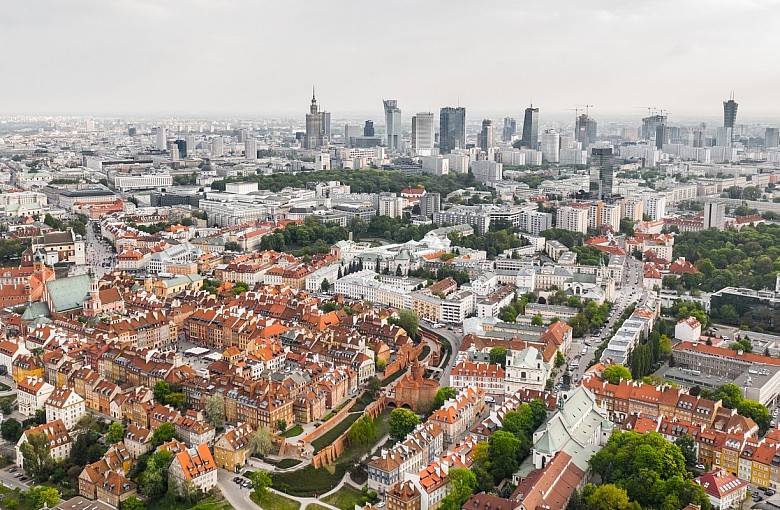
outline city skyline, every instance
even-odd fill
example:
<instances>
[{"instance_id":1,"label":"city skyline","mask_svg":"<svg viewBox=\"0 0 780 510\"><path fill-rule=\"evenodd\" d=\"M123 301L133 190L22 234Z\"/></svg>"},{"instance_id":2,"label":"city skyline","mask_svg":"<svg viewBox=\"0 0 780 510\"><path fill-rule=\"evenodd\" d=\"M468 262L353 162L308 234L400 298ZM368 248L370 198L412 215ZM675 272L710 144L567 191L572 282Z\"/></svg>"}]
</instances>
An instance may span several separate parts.
<instances>
[{"instance_id":1,"label":"city skyline","mask_svg":"<svg viewBox=\"0 0 780 510\"><path fill-rule=\"evenodd\" d=\"M266 5L243 2L214 3L141 0L112 3L84 0L66 4L35 2L9 5L1 23L5 40L3 56L12 78L4 83L6 101L0 113L39 115L76 114L291 115L301 111L314 81L322 107L336 116L371 114L378 121L380 98L396 98L408 121L415 112L436 111L445 106L465 106L477 116L516 116L532 101L545 116L564 116L575 104L594 104L591 114L597 121L617 115L643 117L646 105L673 112L670 120L719 117L721 102L733 91L740 106L740 120L770 120L780 116L780 104L773 100L768 84L780 76L780 71L769 64L780 37L771 27L778 1L756 1L737 6L719 0L706 3L657 1L634 5L605 0L587 3L566 1L543 7L488 2L477 9L465 2L425 3L402 2L389 9L352 1ZM374 61L380 31L395 31L396 55L417 54L413 60L380 61L363 79L344 80L339 63ZM730 61L739 74L723 71ZM331 58L309 50L322 47Z\"/></svg>"}]
</instances>

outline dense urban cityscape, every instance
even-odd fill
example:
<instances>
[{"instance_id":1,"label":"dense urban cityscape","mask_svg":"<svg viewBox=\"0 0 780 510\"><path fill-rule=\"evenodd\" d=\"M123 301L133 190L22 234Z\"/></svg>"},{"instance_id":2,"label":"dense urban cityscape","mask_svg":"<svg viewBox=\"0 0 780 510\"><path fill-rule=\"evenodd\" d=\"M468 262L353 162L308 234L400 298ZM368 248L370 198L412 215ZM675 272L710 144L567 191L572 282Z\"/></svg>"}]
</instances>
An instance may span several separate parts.
<instances>
[{"instance_id":1,"label":"dense urban cityscape","mask_svg":"<svg viewBox=\"0 0 780 510\"><path fill-rule=\"evenodd\" d=\"M432 24L451 28L404 57L415 62L390 64L351 31L349 41L325 20L321 5L269 6L262 17L250 6L239 20L232 1L220 6L194 1L187 12L150 0L95 6L92 40L75 42L87 0L66 13L61 6L10 7L3 25L9 39L34 20L53 32L29 43L27 61L7 58L15 70L0 118L0 510L643 510L780 509L780 112L751 84L746 55L743 76L715 80L695 43L680 42L665 50L666 74L627 77L592 55L590 75L572 70L570 94L561 94L560 69L526 38L516 48L497 27L490 42L458 28L467 21L455 5ZM615 28L614 62L641 62L642 35L626 36L616 21L658 20L643 7L592 8L566 3L529 22L528 35L556 23L555 37L579 15L592 24L582 47L605 52L603 27ZM491 52L480 65L509 52L532 53L522 73L550 86L515 84L516 70L471 69L458 79L450 67L454 53L467 58L463 45ZM393 27L398 56L424 38L418 24L431 7L424 2L373 21L375 29ZM488 13L501 28L524 8L461 5L478 26ZM177 78L127 54L153 40ZM715 5L705 14L681 1L679 19L722 20L732 15ZM773 44L738 27L743 38L720 56ZM771 16L761 1L741 12L763 29ZM224 45L246 50L244 75L235 73ZM351 6L343 19L365 23L375 7ZM305 7L313 11L296 36L286 24ZM679 76L679 56L691 67L694 54L701 76ZM192 16L212 16L193 44ZM128 43L104 42L107 19ZM219 74L221 103L206 96ZM644 94L657 106L625 105ZM525 87L511 104L505 92ZM52 44L44 64L39 43ZM398 24L395 15L421 12ZM284 114L294 93L298 108ZM233 114L236 99L248 107Z\"/></svg>"}]
</instances>

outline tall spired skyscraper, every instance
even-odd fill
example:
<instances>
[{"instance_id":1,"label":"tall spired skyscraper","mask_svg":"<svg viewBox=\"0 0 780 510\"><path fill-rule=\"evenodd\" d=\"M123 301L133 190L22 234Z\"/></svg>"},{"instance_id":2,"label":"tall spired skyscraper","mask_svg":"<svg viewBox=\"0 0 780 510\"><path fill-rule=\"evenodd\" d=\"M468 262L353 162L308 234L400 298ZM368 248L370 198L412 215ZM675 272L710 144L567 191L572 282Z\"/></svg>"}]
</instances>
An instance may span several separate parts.
<instances>
[{"instance_id":1,"label":"tall spired skyscraper","mask_svg":"<svg viewBox=\"0 0 780 510\"><path fill-rule=\"evenodd\" d=\"M328 138L325 132L323 121L323 112L320 112L317 104L315 95L314 88L310 108L310 113L306 114L306 131L303 143L304 148L309 149L314 149L319 148L328 144ZM330 124L330 116L328 113L325 120Z\"/></svg>"},{"instance_id":2,"label":"tall spired skyscraper","mask_svg":"<svg viewBox=\"0 0 780 510\"><path fill-rule=\"evenodd\" d=\"M522 145L527 148L535 150L538 150L539 134L538 122L539 108L535 108L531 105L530 107L525 109L523 126Z\"/></svg>"},{"instance_id":3,"label":"tall spired skyscraper","mask_svg":"<svg viewBox=\"0 0 780 510\"><path fill-rule=\"evenodd\" d=\"M455 149L465 149L465 117L466 113L464 107L445 107L440 109L440 134L439 149L442 154L450 153Z\"/></svg>"},{"instance_id":4,"label":"tall spired skyscraper","mask_svg":"<svg viewBox=\"0 0 780 510\"><path fill-rule=\"evenodd\" d=\"M736 123L737 112L738 108L738 103L735 103L733 91L729 100L723 102L724 114L724 127L727 133L727 139L728 147L733 147L733 129Z\"/></svg>"},{"instance_id":5,"label":"tall spired skyscraper","mask_svg":"<svg viewBox=\"0 0 780 510\"><path fill-rule=\"evenodd\" d=\"M391 152L396 151L400 148L401 132L401 111L397 106L397 100L383 100L385 116L385 122L387 145L387 149Z\"/></svg>"}]
</instances>

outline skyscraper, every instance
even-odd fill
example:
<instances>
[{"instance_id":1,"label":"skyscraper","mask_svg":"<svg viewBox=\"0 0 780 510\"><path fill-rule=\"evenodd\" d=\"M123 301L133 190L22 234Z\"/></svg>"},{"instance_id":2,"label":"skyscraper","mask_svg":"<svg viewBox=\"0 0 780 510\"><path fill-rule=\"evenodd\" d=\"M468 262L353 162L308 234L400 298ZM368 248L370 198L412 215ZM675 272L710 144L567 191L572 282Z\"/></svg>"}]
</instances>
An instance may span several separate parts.
<instances>
[{"instance_id":1,"label":"skyscraper","mask_svg":"<svg viewBox=\"0 0 780 510\"><path fill-rule=\"evenodd\" d=\"M345 124L344 129L344 146L348 148L352 146L351 138L355 137L357 133L357 129L353 126L348 125L350 124Z\"/></svg>"},{"instance_id":2,"label":"skyscraper","mask_svg":"<svg viewBox=\"0 0 780 510\"><path fill-rule=\"evenodd\" d=\"M667 118L665 115L661 115L655 114L656 115L651 115L642 119L642 131L641 135L644 139L649 140L654 140L656 136L657 128L660 125L665 125Z\"/></svg>"},{"instance_id":3,"label":"skyscraper","mask_svg":"<svg viewBox=\"0 0 780 510\"><path fill-rule=\"evenodd\" d=\"M440 202L441 198L439 193L427 192L419 199L420 214L421 216L430 217L435 213L440 211Z\"/></svg>"},{"instance_id":4,"label":"skyscraper","mask_svg":"<svg viewBox=\"0 0 780 510\"><path fill-rule=\"evenodd\" d=\"M539 108L535 108L531 105L530 107L525 109L524 120L523 125L522 146L534 150L538 150L539 134L538 122Z\"/></svg>"},{"instance_id":5,"label":"skyscraper","mask_svg":"<svg viewBox=\"0 0 780 510\"><path fill-rule=\"evenodd\" d=\"M615 169L615 158L612 148L593 148L591 152L590 164L591 172L591 178L590 193L592 198L601 199L610 198L613 194L613 184Z\"/></svg>"},{"instance_id":6,"label":"skyscraper","mask_svg":"<svg viewBox=\"0 0 780 510\"><path fill-rule=\"evenodd\" d=\"M586 114L583 114L576 118L575 127L575 140L581 142L583 150L596 141L597 126L597 122Z\"/></svg>"},{"instance_id":7,"label":"skyscraper","mask_svg":"<svg viewBox=\"0 0 780 510\"><path fill-rule=\"evenodd\" d=\"M397 105L397 100L383 100L384 111L385 115L385 122L387 146L388 151L392 152L398 150L400 146L401 134L401 111Z\"/></svg>"},{"instance_id":8,"label":"skyscraper","mask_svg":"<svg viewBox=\"0 0 780 510\"><path fill-rule=\"evenodd\" d=\"M434 147L435 134L434 125L434 114L429 112L419 112L412 119L412 147L417 155L432 155Z\"/></svg>"},{"instance_id":9,"label":"skyscraper","mask_svg":"<svg viewBox=\"0 0 780 510\"><path fill-rule=\"evenodd\" d=\"M323 124L323 116L318 107L313 88L313 93L310 108L310 113L306 114L306 130L303 141L304 148L309 149L316 149L328 144L328 138L324 135ZM327 119L329 123L330 117L328 113Z\"/></svg>"},{"instance_id":10,"label":"skyscraper","mask_svg":"<svg viewBox=\"0 0 780 510\"><path fill-rule=\"evenodd\" d=\"M715 201L707 201L704 205L704 229L715 228L722 231L724 227L725 205L726 204Z\"/></svg>"},{"instance_id":11,"label":"skyscraper","mask_svg":"<svg viewBox=\"0 0 780 510\"><path fill-rule=\"evenodd\" d=\"M364 125L363 132L363 136L366 137L371 137L375 136L375 134L374 125L372 120L366 120Z\"/></svg>"},{"instance_id":12,"label":"skyscraper","mask_svg":"<svg viewBox=\"0 0 780 510\"><path fill-rule=\"evenodd\" d=\"M178 148L178 152L180 157L182 158L186 158L188 154L188 145L186 141L182 139L178 139L174 141L174 143Z\"/></svg>"},{"instance_id":13,"label":"skyscraper","mask_svg":"<svg viewBox=\"0 0 780 510\"><path fill-rule=\"evenodd\" d=\"M196 140L194 135L186 135L185 138L187 150L189 155L194 155L196 147Z\"/></svg>"},{"instance_id":14,"label":"skyscraper","mask_svg":"<svg viewBox=\"0 0 780 510\"><path fill-rule=\"evenodd\" d=\"M215 136L211 141L211 156L221 157L223 154L223 140L222 136Z\"/></svg>"},{"instance_id":15,"label":"skyscraper","mask_svg":"<svg viewBox=\"0 0 780 510\"><path fill-rule=\"evenodd\" d=\"M727 131L727 147L733 147L733 131L736 121L738 107L738 103L735 103L733 91L730 98L731 99L723 102L724 116L724 126Z\"/></svg>"},{"instance_id":16,"label":"skyscraper","mask_svg":"<svg viewBox=\"0 0 780 510\"><path fill-rule=\"evenodd\" d=\"M541 139L541 151L543 160L552 163L558 163L560 155L560 134L554 129L544 130Z\"/></svg>"},{"instance_id":17,"label":"skyscraper","mask_svg":"<svg viewBox=\"0 0 780 510\"><path fill-rule=\"evenodd\" d=\"M331 116L330 112L326 112L322 111L324 112L320 112L321 118L322 134L324 139L329 141L331 138Z\"/></svg>"},{"instance_id":18,"label":"skyscraper","mask_svg":"<svg viewBox=\"0 0 780 510\"><path fill-rule=\"evenodd\" d=\"M516 132L516 119L509 117L505 117L503 126L502 135L502 142L510 142L514 136Z\"/></svg>"},{"instance_id":19,"label":"skyscraper","mask_svg":"<svg viewBox=\"0 0 780 510\"><path fill-rule=\"evenodd\" d=\"M248 138L245 142L245 159L250 160L257 160L257 143L255 139Z\"/></svg>"},{"instance_id":20,"label":"skyscraper","mask_svg":"<svg viewBox=\"0 0 780 510\"><path fill-rule=\"evenodd\" d=\"M445 107L440 109L440 135L439 146L440 152L444 154L452 152L455 149L460 149L465 148L465 121L466 111L464 107Z\"/></svg>"},{"instance_id":21,"label":"skyscraper","mask_svg":"<svg viewBox=\"0 0 780 510\"><path fill-rule=\"evenodd\" d=\"M765 148L776 148L780 143L779 130L775 127L767 127L765 133Z\"/></svg>"},{"instance_id":22,"label":"skyscraper","mask_svg":"<svg viewBox=\"0 0 780 510\"><path fill-rule=\"evenodd\" d=\"M165 127L160 126L156 128L156 146L158 150L165 150L167 147L167 136Z\"/></svg>"},{"instance_id":23,"label":"skyscraper","mask_svg":"<svg viewBox=\"0 0 780 510\"><path fill-rule=\"evenodd\" d=\"M481 149L486 152L492 147L494 146L494 132L492 122L490 119L484 119L482 122L482 128L479 134L478 139L478 144Z\"/></svg>"}]
</instances>

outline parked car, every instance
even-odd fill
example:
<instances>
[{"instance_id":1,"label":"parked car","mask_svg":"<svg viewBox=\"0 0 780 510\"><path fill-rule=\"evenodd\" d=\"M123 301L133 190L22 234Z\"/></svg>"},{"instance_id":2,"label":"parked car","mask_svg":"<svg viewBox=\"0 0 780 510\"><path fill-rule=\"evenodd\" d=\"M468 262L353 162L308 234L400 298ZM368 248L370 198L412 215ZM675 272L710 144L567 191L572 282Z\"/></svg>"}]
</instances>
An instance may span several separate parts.
<instances>
[{"instance_id":1,"label":"parked car","mask_svg":"<svg viewBox=\"0 0 780 510\"><path fill-rule=\"evenodd\" d=\"M776 492L774 489L768 488L767 490L766 488L765 494L768 496L772 496L776 494Z\"/></svg>"},{"instance_id":2,"label":"parked car","mask_svg":"<svg viewBox=\"0 0 780 510\"><path fill-rule=\"evenodd\" d=\"M701 464L696 464L695 467L697 469L702 470L706 469L705 465Z\"/></svg>"}]
</instances>

